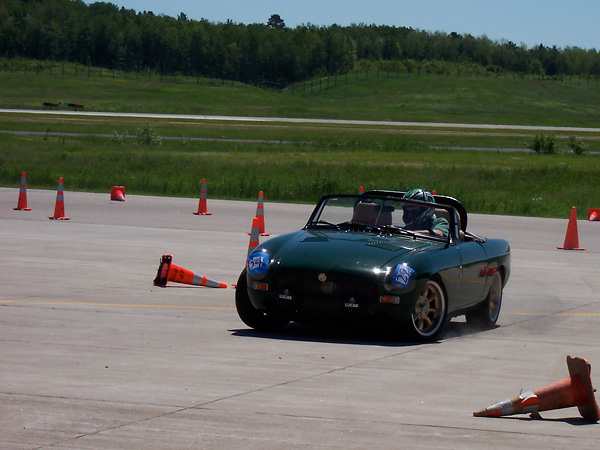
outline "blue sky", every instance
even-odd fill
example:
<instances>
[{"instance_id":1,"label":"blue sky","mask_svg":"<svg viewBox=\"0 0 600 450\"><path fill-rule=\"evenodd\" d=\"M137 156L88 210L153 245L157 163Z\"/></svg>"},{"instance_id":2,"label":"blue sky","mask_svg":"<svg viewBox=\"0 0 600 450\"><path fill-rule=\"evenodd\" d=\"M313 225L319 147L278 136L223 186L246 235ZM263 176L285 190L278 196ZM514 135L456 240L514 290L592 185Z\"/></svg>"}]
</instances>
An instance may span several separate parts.
<instances>
[{"instance_id":1,"label":"blue sky","mask_svg":"<svg viewBox=\"0 0 600 450\"><path fill-rule=\"evenodd\" d=\"M546 46L571 47L600 50L600 0L594 0L356 0L170 0L105 0L138 12L147 11L176 17L183 11L191 20L205 19L214 22L224 22L229 19L237 23L266 23L271 14L279 14L289 28L310 23L314 25L325 26L336 24L344 26L356 23L410 27L414 29L473 35L477 37L485 35L493 41L510 40L518 45L525 44L529 49L541 43Z\"/></svg>"}]
</instances>

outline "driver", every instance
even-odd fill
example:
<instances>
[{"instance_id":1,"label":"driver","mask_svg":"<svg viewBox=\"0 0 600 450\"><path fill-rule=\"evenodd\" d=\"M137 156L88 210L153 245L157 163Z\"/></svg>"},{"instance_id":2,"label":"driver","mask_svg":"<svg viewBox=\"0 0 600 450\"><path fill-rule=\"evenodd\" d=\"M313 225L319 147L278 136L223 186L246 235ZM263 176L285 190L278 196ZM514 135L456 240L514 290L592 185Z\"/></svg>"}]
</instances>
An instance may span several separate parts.
<instances>
[{"instance_id":1,"label":"driver","mask_svg":"<svg viewBox=\"0 0 600 450\"><path fill-rule=\"evenodd\" d=\"M449 223L444 217L436 218L433 208L408 204L403 204L403 220L405 224L404 229L424 234L428 234L447 238L449 230ZM431 203L435 203L433 195L427 190L420 188L416 188L405 192L404 199L421 201Z\"/></svg>"}]
</instances>

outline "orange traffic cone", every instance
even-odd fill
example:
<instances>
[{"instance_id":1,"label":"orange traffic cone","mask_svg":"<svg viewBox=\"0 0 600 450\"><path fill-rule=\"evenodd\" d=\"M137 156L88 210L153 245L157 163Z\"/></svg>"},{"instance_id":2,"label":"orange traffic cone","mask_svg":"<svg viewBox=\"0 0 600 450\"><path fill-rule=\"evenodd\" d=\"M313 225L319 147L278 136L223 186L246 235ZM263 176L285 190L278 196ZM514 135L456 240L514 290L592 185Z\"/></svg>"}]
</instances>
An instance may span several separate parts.
<instances>
[{"instance_id":1,"label":"orange traffic cone","mask_svg":"<svg viewBox=\"0 0 600 450\"><path fill-rule=\"evenodd\" d=\"M216 288L227 288L227 284L210 279L205 276L197 274L191 271L173 264L172 263L172 255L162 255L157 273L153 283L155 286L166 287L168 281L186 284Z\"/></svg>"},{"instance_id":2,"label":"orange traffic cone","mask_svg":"<svg viewBox=\"0 0 600 450\"><path fill-rule=\"evenodd\" d=\"M253 218L249 244L247 256L249 256L259 245L259 229L258 220L256 216L255 218Z\"/></svg>"},{"instance_id":3,"label":"orange traffic cone","mask_svg":"<svg viewBox=\"0 0 600 450\"><path fill-rule=\"evenodd\" d=\"M201 190L199 202L198 211L194 212L193 213L193 214L198 215L210 215L213 213L207 212L207 202L206 187L206 183L205 179L202 179Z\"/></svg>"},{"instance_id":4,"label":"orange traffic cone","mask_svg":"<svg viewBox=\"0 0 600 450\"><path fill-rule=\"evenodd\" d=\"M125 196L126 188L123 186L113 186L111 189L111 201L120 201L124 202L125 200Z\"/></svg>"},{"instance_id":5,"label":"orange traffic cone","mask_svg":"<svg viewBox=\"0 0 600 450\"><path fill-rule=\"evenodd\" d=\"M599 221L600 219L600 208L589 208L588 211L588 220L591 221Z\"/></svg>"},{"instance_id":6,"label":"orange traffic cone","mask_svg":"<svg viewBox=\"0 0 600 450\"><path fill-rule=\"evenodd\" d=\"M570 377L558 381L535 391L526 392L510 399L507 399L472 414L476 417L497 417L516 414L529 413L537 414L538 412L577 406L580 413L583 418L594 422L600 420L600 411L596 402L590 376L590 365L587 360L578 357L572 358L567 355L567 363Z\"/></svg>"},{"instance_id":7,"label":"orange traffic cone","mask_svg":"<svg viewBox=\"0 0 600 450\"><path fill-rule=\"evenodd\" d=\"M576 207L574 205L571 210L571 211L564 243L562 247L557 247L558 249L573 250L585 250L585 248L579 248L576 211Z\"/></svg>"},{"instance_id":8,"label":"orange traffic cone","mask_svg":"<svg viewBox=\"0 0 600 450\"><path fill-rule=\"evenodd\" d=\"M48 219L59 220L69 220L71 217L65 217L64 199L63 184L63 177L59 177L58 188L54 213L54 216L49 216Z\"/></svg>"},{"instance_id":9,"label":"orange traffic cone","mask_svg":"<svg viewBox=\"0 0 600 450\"><path fill-rule=\"evenodd\" d=\"M16 210L31 211L31 208L28 208L27 204L26 181L26 172L22 172L21 182L19 195L18 200L18 206L12 209Z\"/></svg>"},{"instance_id":10,"label":"orange traffic cone","mask_svg":"<svg viewBox=\"0 0 600 450\"><path fill-rule=\"evenodd\" d=\"M260 191L259 194L257 208L256 213L256 217L258 221L258 228L260 236L269 236L270 234L265 232L264 208L263 191Z\"/></svg>"},{"instance_id":11,"label":"orange traffic cone","mask_svg":"<svg viewBox=\"0 0 600 450\"><path fill-rule=\"evenodd\" d=\"M361 186L359 188L359 194L363 194L364 192L364 188L365 187Z\"/></svg>"}]
</instances>

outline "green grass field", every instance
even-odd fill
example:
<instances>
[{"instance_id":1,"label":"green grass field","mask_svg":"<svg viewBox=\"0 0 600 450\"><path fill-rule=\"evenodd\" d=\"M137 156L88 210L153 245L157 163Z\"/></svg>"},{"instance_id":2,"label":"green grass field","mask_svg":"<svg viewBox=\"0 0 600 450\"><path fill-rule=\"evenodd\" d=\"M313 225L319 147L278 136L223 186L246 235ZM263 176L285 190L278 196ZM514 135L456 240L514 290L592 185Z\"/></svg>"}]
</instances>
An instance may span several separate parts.
<instances>
[{"instance_id":1,"label":"green grass field","mask_svg":"<svg viewBox=\"0 0 600 450\"><path fill-rule=\"evenodd\" d=\"M306 83L297 84L293 92L289 88L279 93L240 84L221 84L215 80L178 78L179 82L160 82L155 78L149 81L144 78L87 77L83 71L77 76L46 75L0 72L0 108L42 108L43 102L62 103L65 107L69 103L81 104L91 111L140 112L195 114L355 119L401 121L486 123L503 124L594 127L600 122L600 88L593 79L590 84L573 81L547 81L513 78L399 75L389 78L384 75L356 81L353 77L332 79L329 89L313 90Z\"/></svg>"},{"instance_id":2,"label":"green grass field","mask_svg":"<svg viewBox=\"0 0 600 450\"><path fill-rule=\"evenodd\" d=\"M241 121L118 118L0 113L0 130L41 132L32 136L0 134L0 185L18 188L22 171L27 171L28 187L54 189L60 176L64 177L65 189L107 192L113 184L125 184L128 193L198 197L202 178L206 178L209 197L256 200L259 189L265 192L265 201L313 202L323 193L356 192L359 187L404 190L418 185L460 198L471 212L556 217L567 217L572 205L577 206L580 217L584 217L588 207L600 207L600 195L597 188L600 163L600 134L596 131L574 133L589 147L586 155L572 155L567 145L571 132L554 132L558 151L555 155L453 150L457 147L511 148L524 149L537 132L525 130L431 128L423 126L355 125L290 123L252 123ZM0 108L41 109L43 102L62 103L59 109L68 110L67 103L83 104L86 111L146 112L188 114L353 119L395 121L477 123L582 127L596 127L599 122L600 86L574 83L506 78L463 78L440 76L405 76L343 82L341 78L327 90L312 91L298 87L278 93L240 85L220 84L203 80L174 83L131 79L48 76L0 73ZM68 133L104 134L109 137L73 136ZM161 143L142 143L145 136Z\"/></svg>"}]
</instances>

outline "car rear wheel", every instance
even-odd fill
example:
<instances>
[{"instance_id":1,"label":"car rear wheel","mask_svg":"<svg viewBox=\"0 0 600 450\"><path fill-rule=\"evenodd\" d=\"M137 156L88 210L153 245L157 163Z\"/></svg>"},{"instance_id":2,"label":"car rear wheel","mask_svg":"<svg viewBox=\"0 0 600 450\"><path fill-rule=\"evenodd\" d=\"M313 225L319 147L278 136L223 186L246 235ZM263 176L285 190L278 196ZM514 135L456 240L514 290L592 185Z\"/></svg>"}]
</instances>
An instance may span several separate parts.
<instances>
[{"instance_id":1,"label":"car rear wheel","mask_svg":"<svg viewBox=\"0 0 600 450\"><path fill-rule=\"evenodd\" d=\"M235 301L236 309L241 320L248 326L257 330L266 331L273 331L278 330L286 326L289 322L289 318L275 313L265 313L256 309L249 298L247 287L246 269L244 269L239 278L237 283L235 295Z\"/></svg>"},{"instance_id":2,"label":"car rear wheel","mask_svg":"<svg viewBox=\"0 0 600 450\"><path fill-rule=\"evenodd\" d=\"M411 331L412 336L420 340L430 341L438 337L445 324L447 316L447 304L444 291L440 283L432 279L427 282L416 303L412 313L411 322L412 326Z\"/></svg>"},{"instance_id":3,"label":"car rear wheel","mask_svg":"<svg viewBox=\"0 0 600 450\"><path fill-rule=\"evenodd\" d=\"M498 319L502 302L503 281L502 276L499 270L496 270L493 276L489 292L485 300L471 311L466 314L466 319L468 323L477 325L486 328L490 328L494 327Z\"/></svg>"}]
</instances>

